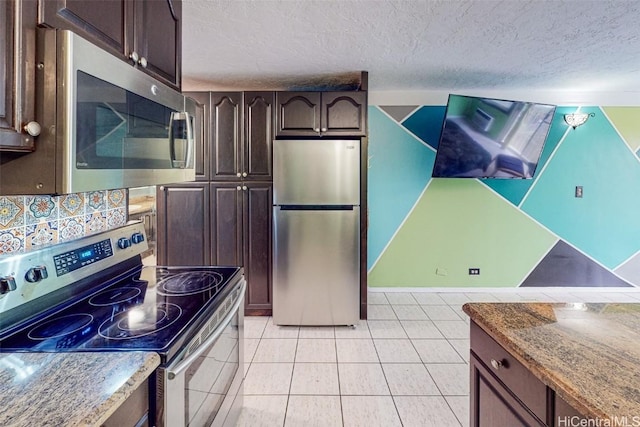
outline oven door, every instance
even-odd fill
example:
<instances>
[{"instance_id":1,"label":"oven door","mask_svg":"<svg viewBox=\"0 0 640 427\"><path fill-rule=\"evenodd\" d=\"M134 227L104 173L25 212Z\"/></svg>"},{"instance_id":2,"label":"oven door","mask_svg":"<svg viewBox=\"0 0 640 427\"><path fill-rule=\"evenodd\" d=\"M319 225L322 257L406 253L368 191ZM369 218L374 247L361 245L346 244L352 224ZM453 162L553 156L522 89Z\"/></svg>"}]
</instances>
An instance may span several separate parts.
<instances>
[{"instance_id":1,"label":"oven door","mask_svg":"<svg viewBox=\"0 0 640 427\"><path fill-rule=\"evenodd\" d=\"M243 359L243 325L244 321L243 310L246 284L243 278L234 291L230 293L207 324L186 347L183 353L165 367L159 367L156 397L156 426L176 427L187 426L235 426L242 404Z\"/></svg>"}]
</instances>

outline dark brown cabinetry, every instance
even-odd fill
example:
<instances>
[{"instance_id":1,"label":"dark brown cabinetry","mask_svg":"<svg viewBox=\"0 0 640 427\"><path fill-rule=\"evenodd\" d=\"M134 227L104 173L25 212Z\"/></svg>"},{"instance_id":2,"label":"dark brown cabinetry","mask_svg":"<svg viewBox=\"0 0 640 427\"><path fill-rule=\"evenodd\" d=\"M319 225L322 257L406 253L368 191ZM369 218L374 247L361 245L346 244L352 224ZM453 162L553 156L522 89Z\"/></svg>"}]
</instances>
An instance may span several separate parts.
<instances>
[{"instance_id":1,"label":"dark brown cabinetry","mask_svg":"<svg viewBox=\"0 0 640 427\"><path fill-rule=\"evenodd\" d=\"M470 364L471 386L471 402L470 407L472 427L552 426L569 425L568 419L573 416L583 418L578 412L556 394L554 390L544 384L530 371L494 340L476 323L471 322L471 351Z\"/></svg>"},{"instance_id":2,"label":"dark brown cabinetry","mask_svg":"<svg viewBox=\"0 0 640 427\"><path fill-rule=\"evenodd\" d=\"M276 102L276 136L280 137L329 136L366 136L367 93L363 91L359 92L352 92L278 92Z\"/></svg>"},{"instance_id":3,"label":"dark brown cabinetry","mask_svg":"<svg viewBox=\"0 0 640 427\"><path fill-rule=\"evenodd\" d=\"M211 265L210 222L209 218L210 208L209 183L189 183L185 184L175 184L157 187L157 265L172 265L176 266L191 265Z\"/></svg>"},{"instance_id":4,"label":"dark brown cabinetry","mask_svg":"<svg viewBox=\"0 0 640 427\"><path fill-rule=\"evenodd\" d=\"M118 0L100 1L78 0L40 0L40 25L71 30L86 38L92 42L129 62L167 84L179 89L181 80L181 0Z\"/></svg>"},{"instance_id":5,"label":"dark brown cabinetry","mask_svg":"<svg viewBox=\"0 0 640 427\"><path fill-rule=\"evenodd\" d=\"M34 147L33 137L23 130L23 126L35 118L34 103L35 84L34 77L36 4L34 0L10 0L0 2L0 150L15 151L32 151Z\"/></svg>"},{"instance_id":6,"label":"dark brown cabinetry","mask_svg":"<svg viewBox=\"0 0 640 427\"><path fill-rule=\"evenodd\" d=\"M158 192L158 221L159 245L167 245L167 250L158 249L158 264L177 265L183 258L205 260L202 265L243 265L248 286L245 301L245 313L249 315L271 315L271 235L272 183L271 156L274 92L197 92L186 94L200 103L205 126L197 135L196 163L198 183L163 186L163 190ZM195 219L185 220L186 224L179 223L187 211L184 206L194 209ZM175 243L183 233L193 237L192 243ZM174 216L177 222L170 220Z\"/></svg>"}]
</instances>

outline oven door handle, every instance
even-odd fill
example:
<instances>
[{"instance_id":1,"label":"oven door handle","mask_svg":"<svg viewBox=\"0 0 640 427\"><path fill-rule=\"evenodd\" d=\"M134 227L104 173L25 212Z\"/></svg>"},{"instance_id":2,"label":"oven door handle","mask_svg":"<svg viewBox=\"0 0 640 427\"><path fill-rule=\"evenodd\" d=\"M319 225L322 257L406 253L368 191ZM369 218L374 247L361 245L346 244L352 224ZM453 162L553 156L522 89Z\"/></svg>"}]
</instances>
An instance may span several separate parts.
<instances>
[{"instance_id":1,"label":"oven door handle","mask_svg":"<svg viewBox=\"0 0 640 427\"><path fill-rule=\"evenodd\" d=\"M232 308L218 327L198 348L197 350L186 358L181 360L174 366L167 367L167 376L170 381L180 374L186 369L209 348L209 347L223 332L236 314L244 300L243 296L246 288L246 282L243 278L238 300L234 304Z\"/></svg>"}]
</instances>

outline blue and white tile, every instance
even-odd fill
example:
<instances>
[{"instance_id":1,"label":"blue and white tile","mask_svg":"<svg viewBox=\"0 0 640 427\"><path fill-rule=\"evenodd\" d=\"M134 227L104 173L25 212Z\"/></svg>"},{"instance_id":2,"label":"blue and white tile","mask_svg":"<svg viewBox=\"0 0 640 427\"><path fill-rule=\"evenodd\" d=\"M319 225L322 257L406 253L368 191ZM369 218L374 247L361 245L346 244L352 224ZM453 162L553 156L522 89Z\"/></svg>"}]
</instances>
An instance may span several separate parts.
<instances>
[{"instance_id":1,"label":"blue and white tile","mask_svg":"<svg viewBox=\"0 0 640 427\"><path fill-rule=\"evenodd\" d=\"M0 230L6 230L19 227L25 224L25 196L0 196Z\"/></svg>"},{"instance_id":2,"label":"blue and white tile","mask_svg":"<svg viewBox=\"0 0 640 427\"><path fill-rule=\"evenodd\" d=\"M4 231L0 231L0 255L13 255L23 253L25 249L25 241L24 230L23 226L18 228L15 228Z\"/></svg>"},{"instance_id":3,"label":"blue and white tile","mask_svg":"<svg viewBox=\"0 0 640 427\"><path fill-rule=\"evenodd\" d=\"M25 201L26 223L28 225L32 225L44 222L48 222L57 221L59 213L58 202L58 197L55 197L47 195L40 195L36 196L27 196Z\"/></svg>"}]
</instances>

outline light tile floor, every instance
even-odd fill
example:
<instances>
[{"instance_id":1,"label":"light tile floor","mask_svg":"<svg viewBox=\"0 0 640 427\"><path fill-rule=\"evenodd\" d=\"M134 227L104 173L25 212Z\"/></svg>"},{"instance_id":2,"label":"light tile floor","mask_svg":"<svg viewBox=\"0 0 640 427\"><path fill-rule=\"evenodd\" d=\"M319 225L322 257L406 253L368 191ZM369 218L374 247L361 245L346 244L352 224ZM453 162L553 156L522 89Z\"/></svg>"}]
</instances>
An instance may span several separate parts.
<instances>
[{"instance_id":1,"label":"light tile floor","mask_svg":"<svg viewBox=\"0 0 640 427\"><path fill-rule=\"evenodd\" d=\"M460 307L467 301L536 301L579 302L597 301L640 302L640 291L618 292L575 291L565 290L537 292L450 292L443 293L370 292L368 296L368 319L353 327L281 327L273 325L271 317L245 317L245 399L238 427L351 426L374 427L378 426L463 427L469 424L469 319Z\"/></svg>"}]
</instances>

